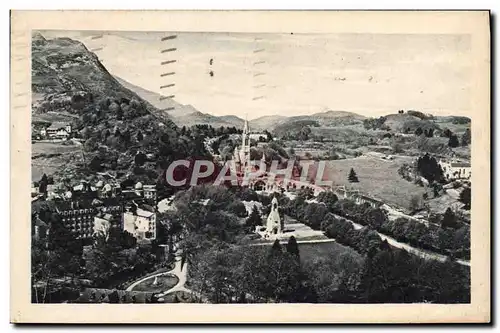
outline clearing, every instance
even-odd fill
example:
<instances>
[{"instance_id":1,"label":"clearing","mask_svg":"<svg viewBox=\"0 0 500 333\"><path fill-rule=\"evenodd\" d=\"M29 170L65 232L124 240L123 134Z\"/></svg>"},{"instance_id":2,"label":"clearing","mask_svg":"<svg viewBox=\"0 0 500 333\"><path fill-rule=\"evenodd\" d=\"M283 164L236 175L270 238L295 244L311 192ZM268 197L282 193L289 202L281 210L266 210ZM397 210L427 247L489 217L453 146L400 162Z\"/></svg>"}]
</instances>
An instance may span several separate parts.
<instances>
[{"instance_id":1,"label":"clearing","mask_svg":"<svg viewBox=\"0 0 500 333\"><path fill-rule=\"evenodd\" d=\"M32 181L38 181L44 173L50 175L58 171L73 158L81 159L81 147L74 144L64 144L61 142L37 142L31 144L32 150L31 164L32 168L31 175Z\"/></svg>"}]
</instances>

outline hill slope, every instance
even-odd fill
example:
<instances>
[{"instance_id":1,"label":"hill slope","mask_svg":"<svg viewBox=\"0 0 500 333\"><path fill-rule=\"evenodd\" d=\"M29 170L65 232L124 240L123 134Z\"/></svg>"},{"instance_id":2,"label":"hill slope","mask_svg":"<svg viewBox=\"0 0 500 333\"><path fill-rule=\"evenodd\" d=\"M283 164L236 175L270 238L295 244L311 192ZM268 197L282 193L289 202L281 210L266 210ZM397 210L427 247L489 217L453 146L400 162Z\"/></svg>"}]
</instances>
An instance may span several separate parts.
<instances>
[{"instance_id":1,"label":"hill slope","mask_svg":"<svg viewBox=\"0 0 500 333\"><path fill-rule=\"evenodd\" d=\"M33 118L41 117L50 123L65 116L70 119L75 131L75 136L83 141L83 148L81 153L66 156L54 178L59 180L64 179L69 182L75 182L93 176L100 171L107 171L118 178L123 177L128 173L140 180L150 182L157 180L170 161L176 158L206 155L200 138L182 136L169 115L161 111L118 82L99 61L95 54L87 50L83 43L67 38L58 38L49 41L36 32L32 40L32 93L34 97L32 108ZM136 164L134 158L138 152L151 153L158 158L142 163Z\"/></svg>"},{"instance_id":2,"label":"hill slope","mask_svg":"<svg viewBox=\"0 0 500 333\"><path fill-rule=\"evenodd\" d=\"M147 101L160 110L175 108L164 112L176 123L177 126L192 126L198 124L207 124L213 127L218 127L222 126L226 127L230 127L234 126L238 128L243 127L244 120L235 116L216 116L204 113L201 112L191 105L187 105L181 104L172 99L161 99L161 95L137 86L118 77L115 77L117 81L125 87L134 92L142 98Z\"/></svg>"}]
</instances>

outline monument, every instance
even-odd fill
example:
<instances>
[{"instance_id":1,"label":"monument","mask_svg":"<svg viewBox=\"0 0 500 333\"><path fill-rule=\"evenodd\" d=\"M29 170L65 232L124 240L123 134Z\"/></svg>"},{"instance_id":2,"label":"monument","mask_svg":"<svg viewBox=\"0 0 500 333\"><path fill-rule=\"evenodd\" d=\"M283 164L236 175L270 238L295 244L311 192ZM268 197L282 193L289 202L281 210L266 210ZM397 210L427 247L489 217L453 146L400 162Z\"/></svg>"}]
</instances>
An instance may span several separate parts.
<instances>
[{"instance_id":1,"label":"monument","mask_svg":"<svg viewBox=\"0 0 500 333\"><path fill-rule=\"evenodd\" d=\"M276 197L275 196L272 200L271 205L271 210L268 216L267 220L266 229L266 233L270 235L275 235L280 234L283 232L281 223L281 219L279 214L278 205L278 201Z\"/></svg>"}]
</instances>

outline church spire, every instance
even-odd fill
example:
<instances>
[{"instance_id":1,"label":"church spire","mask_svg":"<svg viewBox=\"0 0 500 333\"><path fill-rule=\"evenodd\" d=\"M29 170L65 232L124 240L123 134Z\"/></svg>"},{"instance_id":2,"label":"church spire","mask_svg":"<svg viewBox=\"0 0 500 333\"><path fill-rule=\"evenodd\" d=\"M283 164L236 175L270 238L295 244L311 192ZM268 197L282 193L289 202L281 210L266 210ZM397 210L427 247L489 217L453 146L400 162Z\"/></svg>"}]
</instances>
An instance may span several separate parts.
<instances>
[{"instance_id":1,"label":"church spire","mask_svg":"<svg viewBox=\"0 0 500 333\"><path fill-rule=\"evenodd\" d=\"M244 134L248 134L249 130L248 120L247 117L247 113L245 116L245 119L243 131Z\"/></svg>"}]
</instances>

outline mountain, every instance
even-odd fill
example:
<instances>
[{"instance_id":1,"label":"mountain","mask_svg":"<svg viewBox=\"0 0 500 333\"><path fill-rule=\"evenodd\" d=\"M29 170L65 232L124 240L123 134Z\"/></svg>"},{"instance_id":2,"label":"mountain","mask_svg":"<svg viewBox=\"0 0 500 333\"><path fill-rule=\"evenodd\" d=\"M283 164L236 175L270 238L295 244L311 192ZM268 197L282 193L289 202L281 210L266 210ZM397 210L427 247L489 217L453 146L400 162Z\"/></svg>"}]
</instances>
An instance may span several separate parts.
<instances>
[{"instance_id":1,"label":"mountain","mask_svg":"<svg viewBox=\"0 0 500 333\"><path fill-rule=\"evenodd\" d=\"M198 124L207 124L213 127L218 127L222 126L227 127L235 127L240 128L243 126L244 120L236 116L216 116L201 112L191 105L187 105L181 104L172 99L162 99L160 94L144 89L118 77L114 78L123 86L134 92L142 98L147 101L160 110L168 110L164 111L179 127L184 126L188 127Z\"/></svg>"},{"instance_id":2,"label":"mountain","mask_svg":"<svg viewBox=\"0 0 500 333\"><path fill-rule=\"evenodd\" d=\"M249 121L249 127L253 130L271 130L276 126L282 123L287 121L289 118L285 116L277 115L274 115L270 116L263 116Z\"/></svg>"},{"instance_id":3,"label":"mountain","mask_svg":"<svg viewBox=\"0 0 500 333\"><path fill-rule=\"evenodd\" d=\"M43 118L44 123L51 123L64 117L71 122L76 136L84 145L73 154L67 154L64 161L57 161L61 164L54 175L54 179L75 182L96 177L97 172L107 172L119 179L129 175L138 181L149 183L159 180L162 172L174 158L186 158L196 156L206 156L201 138L183 135L168 115L123 85L107 71L95 54L89 51L81 42L67 38L45 39L39 32L32 35L32 95L37 97L32 102L33 119ZM43 156L49 156L58 148L57 144L47 147L39 144L34 146L49 150L43 152ZM156 157L152 160L137 162L135 158L139 152ZM52 161L43 161L48 164L53 165ZM75 144L70 141L63 145Z\"/></svg>"},{"instance_id":4,"label":"mountain","mask_svg":"<svg viewBox=\"0 0 500 333\"><path fill-rule=\"evenodd\" d=\"M360 115L352 112L342 111L329 111L306 115L294 116L290 117L278 115L260 117L250 121L249 124L252 129L273 131L277 129L281 132L287 130L287 128L291 128L295 129L299 126L304 126L314 124L314 126L327 127L331 127L348 125L361 124L366 117Z\"/></svg>"}]
</instances>

